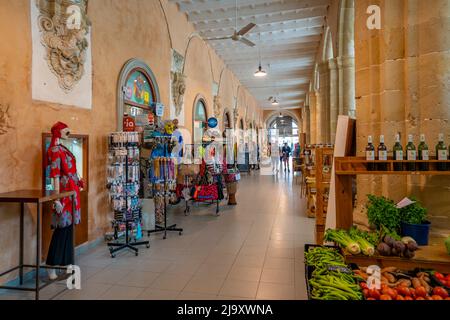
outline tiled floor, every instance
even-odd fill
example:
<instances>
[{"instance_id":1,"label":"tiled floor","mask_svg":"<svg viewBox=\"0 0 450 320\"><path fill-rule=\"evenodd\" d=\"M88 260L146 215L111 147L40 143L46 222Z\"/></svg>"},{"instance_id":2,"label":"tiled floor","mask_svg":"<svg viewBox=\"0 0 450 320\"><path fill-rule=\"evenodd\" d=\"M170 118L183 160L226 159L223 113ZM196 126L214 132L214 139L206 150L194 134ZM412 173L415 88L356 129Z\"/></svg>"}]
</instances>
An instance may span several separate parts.
<instances>
[{"instance_id":1,"label":"tiled floor","mask_svg":"<svg viewBox=\"0 0 450 320\"><path fill-rule=\"evenodd\" d=\"M172 208L170 218L185 229L183 236L173 233L164 241L160 235L151 236L151 249L142 248L138 257L131 253L126 252L119 254L115 259L111 259L106 246L102 245L79 257L77 261L82 271L82 290L64 291L64 283L55 284L42 291L42 299L203 299L207 300L222 299L306 299L303 260L303 245L313 241L314 220L308 219L305 215L305 203L299 196L299 188L292 177L285 176L283 172L279 177L264 175L243 176L237 196L238 206L228 208L223 201L220 217L216 217L213 208L205 207L194 207L190 216L185 217L181 208ZM33 296L21 293L0 292L0 299L29 299Z\"/></svg>"}]
</instances>

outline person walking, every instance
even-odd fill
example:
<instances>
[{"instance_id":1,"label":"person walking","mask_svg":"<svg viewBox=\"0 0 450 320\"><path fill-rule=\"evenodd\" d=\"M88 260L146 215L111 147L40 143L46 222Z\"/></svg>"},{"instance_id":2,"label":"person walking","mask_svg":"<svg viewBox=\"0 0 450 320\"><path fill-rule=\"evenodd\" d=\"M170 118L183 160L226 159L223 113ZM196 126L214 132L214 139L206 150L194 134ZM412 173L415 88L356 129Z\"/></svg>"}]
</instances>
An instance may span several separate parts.
<instances>
[{"instance_id":1,"label":"person walking","mask_svg":"<svg viewBox=\"0 0 450 320\"><path fill-rule=\"evenodd\" d=\"M273 173L277 173L279 172L280 160L279 162L280 157L279 148L276 144L277 143L269 143L271 160L272 164L272 169Z\"/></svg>"},{"instance_id":2,"label":"person walking","mask_svg":"<svg viewBox=\"0 0 450 320\"><path fill-rule=\"evenodd\" d=\"M292 150L291 149L285 141L283 148L282 149L282 156L284 167L284 169L285 173L287 168L289 173L290 171L290 169L289 162Z\"/></svg>"}]
</instances>

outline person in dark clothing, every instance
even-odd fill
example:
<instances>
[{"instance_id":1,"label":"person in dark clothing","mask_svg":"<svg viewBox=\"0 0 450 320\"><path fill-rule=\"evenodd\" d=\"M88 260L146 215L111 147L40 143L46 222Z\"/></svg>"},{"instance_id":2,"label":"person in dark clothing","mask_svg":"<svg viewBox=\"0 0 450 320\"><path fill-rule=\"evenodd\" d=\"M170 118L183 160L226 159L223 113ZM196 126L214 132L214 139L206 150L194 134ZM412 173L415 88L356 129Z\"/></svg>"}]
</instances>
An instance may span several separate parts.
<instances>
[{"instance_id":1,"label":"person in dark clothing","mask_svg":"<svg viewBox=\"0 0 450 320\"><path fill-rule=\"evenodd\" d=\"M286 172L286 167L289 173L290 172L289 161L291 154L292 151L290 147L289 147L287 143L284 143L284 145L282 149L282 155L284 167L284 171Z\"/></svg>"}]
</instances>

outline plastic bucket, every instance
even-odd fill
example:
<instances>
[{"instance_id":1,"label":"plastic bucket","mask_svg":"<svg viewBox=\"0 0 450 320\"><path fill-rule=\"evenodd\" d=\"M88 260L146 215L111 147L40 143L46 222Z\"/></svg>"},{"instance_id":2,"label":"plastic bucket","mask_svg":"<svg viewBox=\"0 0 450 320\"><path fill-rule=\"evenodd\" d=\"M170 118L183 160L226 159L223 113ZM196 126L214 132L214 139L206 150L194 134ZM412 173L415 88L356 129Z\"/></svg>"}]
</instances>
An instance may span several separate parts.
<instances>
[{"instance_id":1,"label":"plastic bucket","mask_svg":"<svg viewBox=\"0 0 450 320\"><path fill-rule=\"evenodd\" d=\"M419 246L428 246L430 226L432 224L428 221L423 224L413 224L403 223L401 224L402 234L403 237L407 236L411 237L416 241Z\"/></svg>"}]
</instances>

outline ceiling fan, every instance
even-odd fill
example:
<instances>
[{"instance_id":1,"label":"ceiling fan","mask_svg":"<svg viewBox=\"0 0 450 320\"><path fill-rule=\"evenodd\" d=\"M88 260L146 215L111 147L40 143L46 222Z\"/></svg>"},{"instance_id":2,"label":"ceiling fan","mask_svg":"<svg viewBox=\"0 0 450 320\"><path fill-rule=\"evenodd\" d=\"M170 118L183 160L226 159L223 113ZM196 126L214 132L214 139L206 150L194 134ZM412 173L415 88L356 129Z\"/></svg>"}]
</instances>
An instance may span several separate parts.
<instances>
[{"instance_id":1,"label":"ceiling fan","mask_svg":"<svg viewBox=\"0 0 450 320\"><path fill-rule=\"evenodd\" d=\"M251 47L255 47L255 43L254 43L246 38L244 36L254 28L257 25L253 23L250 23L238 31L237 29L238 11L238 1L236 0L236 9L235 30L233 34L233 35L225 37L210 38L204 39L208 41L212 41L225 40L230 39L234 41L238 41L243 43Z\"/></svg>"}]
</instances>

